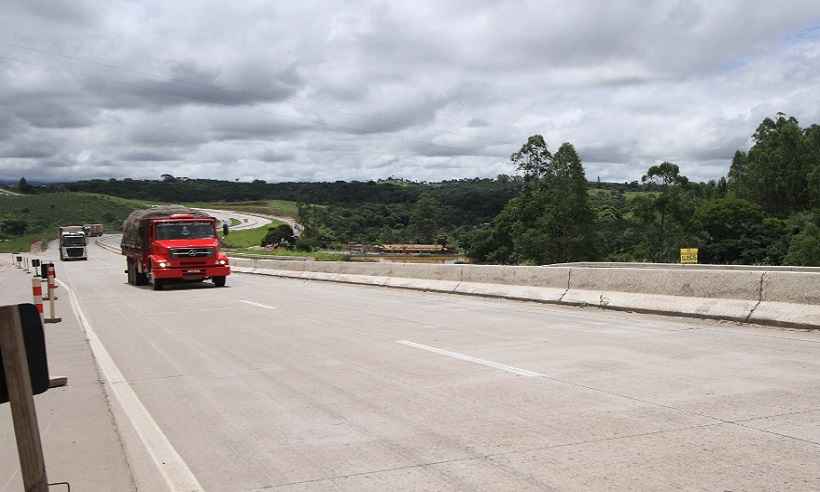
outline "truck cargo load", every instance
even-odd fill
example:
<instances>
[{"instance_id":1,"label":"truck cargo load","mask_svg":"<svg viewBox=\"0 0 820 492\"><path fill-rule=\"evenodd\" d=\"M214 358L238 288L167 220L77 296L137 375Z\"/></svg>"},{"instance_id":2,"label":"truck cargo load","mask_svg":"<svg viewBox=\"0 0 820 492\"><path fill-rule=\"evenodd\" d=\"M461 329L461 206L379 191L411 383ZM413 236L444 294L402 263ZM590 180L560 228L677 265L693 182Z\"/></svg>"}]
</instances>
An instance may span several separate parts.
<instances>
[{"instance_id":1,"label":"truck cargo load","mask_svg":"<svg viewBox=\"0 0 820 492\"><path fill-rule=\"evenodd\" d=\"M87 237L93 237L102 236L104 229L104 224L85 224L83 227L84 232L85 232Z\"/></svg>"},{"instance_id":2,"label":"truck cargo load","mask_svg":"<svg viewBox=\"0 0 820 492\"><path fill-rule=\"evenodd\" d=\"M135 285L152 284L157 291L171 281L198 281L209 279L217 286L224 286L230 271L228 259L219 249L219 241L216 231L217 219L203 212L179 206L165 206L133 211L124 222L121 250L126 257L126 271L129 283Z\"/></svg>"}]
</instances>

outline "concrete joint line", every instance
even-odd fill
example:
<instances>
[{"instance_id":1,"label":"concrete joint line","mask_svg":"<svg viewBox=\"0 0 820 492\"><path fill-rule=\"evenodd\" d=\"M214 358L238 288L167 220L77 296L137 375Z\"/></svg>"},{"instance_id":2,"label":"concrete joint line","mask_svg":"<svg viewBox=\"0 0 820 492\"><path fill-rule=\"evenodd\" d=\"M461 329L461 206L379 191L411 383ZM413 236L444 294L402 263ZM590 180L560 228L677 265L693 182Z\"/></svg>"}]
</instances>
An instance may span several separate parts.
<instances>
[{"instance_id":1,"label":"concrete joint line","mask_svg":"<svg viewBox=\"0 0 820 492\"><path fill-rule=\"evenodd\" d=\"M567 285L565 290L564 291L560 296L558 300L558 303L562 303L565 296L566 296L570 289L571 283L572 269L568 269Z\"/></svg>"},{"instance_id":2,"label":"concrete joint line","mask_svg":"<svg viewBox=\"0 0 820 492\"><path fill-rule=\"evenodd\" d=\"M754 306L753 306L748 314L743 322L749 322L756 309L759 307L763 300L765 277L766 279L767 272L763 272L760 277L758 289L758 299Z\"/></svg>"}]
</instances>

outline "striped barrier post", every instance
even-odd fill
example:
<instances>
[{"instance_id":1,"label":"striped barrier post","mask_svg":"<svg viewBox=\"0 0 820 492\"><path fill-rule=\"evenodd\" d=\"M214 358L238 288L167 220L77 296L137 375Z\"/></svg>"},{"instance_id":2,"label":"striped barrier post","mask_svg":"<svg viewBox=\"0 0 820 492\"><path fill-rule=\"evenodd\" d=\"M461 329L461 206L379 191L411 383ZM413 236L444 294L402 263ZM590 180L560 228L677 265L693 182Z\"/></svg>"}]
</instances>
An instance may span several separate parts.
<instances>
[{"instance_id":1,"label":"striped barrier post","mask_svg":"<svg viewBox=\"0 0 820 492\"><path fill-rule=\"evenodd\" d=\"M18 256L20 255L16 256L16 264L17 268L21 268L22 260L22 256Z\"/></svg>"},{"instance_id":2,"label":"striped barrier post","mask_svg":"<svg viewBox=\"0 0 820 492\"><path fill-rule=\"evenodd\" d=\"M41 263L41 278L42 282L49 282L49 270L52 269L55 279L56 277L56 271L53 271L54 265L53 263ZM46 291L46 297L44 297L44 300L50 300L53 295L55 301L59 299L56 294L56 289L57 287L56 282L51 282L52 285Z\"/></svg>"},{"instance_id":3,"label":"striped barrier post","mask_svg":"<svg viewBox=\"0 0 820 492\"><path fill-rule=\"evenodd\" d=\"M32 278L32 284L33 302L42 320L44 312L43 308L42 291L42 285L41 281L37 278Z\"/></svg>"},{"instance_id":4,"label":"striped barrier post","mask_svg":"<svg viewBox=\"0 0 820 492\"><path fill-rule=\"evenodd\" d=\"M55 272L53 264L49 264L48 271L48 280L47 278L48 286L49 314L49 317L44 319L44 323L54 323L61 322L61 318L55 317L55 304L56 294L54 291L55 285Z\"/></svg>"},{"instance_id":5,"label":"striped barrier post","mask_svg":"<svg viewBox=\"0 0 820 492\"><path fill-rule=\"evenodd\" d=\"M40 260L35 258L31 260L33 269L34 271L34 277L39 278L41 277L41 275Z\"/></svg>"}]
</instances>

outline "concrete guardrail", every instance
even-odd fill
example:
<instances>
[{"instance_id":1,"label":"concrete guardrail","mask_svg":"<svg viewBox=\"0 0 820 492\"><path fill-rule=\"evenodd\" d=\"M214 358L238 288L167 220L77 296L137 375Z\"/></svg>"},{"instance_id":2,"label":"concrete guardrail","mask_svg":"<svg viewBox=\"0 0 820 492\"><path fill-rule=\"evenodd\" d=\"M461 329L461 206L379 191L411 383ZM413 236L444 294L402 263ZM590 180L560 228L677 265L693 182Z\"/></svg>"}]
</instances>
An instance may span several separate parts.
<instances>
[{"instance_id":1,"label":"concrete guardrail","mask_svg":"<svg viewBox=\"0 0 820 492\"><path fill-rule=\"evenodd\" d=\"M820 328L820 273L812 271L765 270L705 268L636 268L623 266L599 268L592 266L514 266L292 261L232 258L232 269L238 272L293 278L360 284L521 300L690 317L727 320L803 328Z\"/></svg>"},{"instance_id":2,"label":"concrete guardrail","mask_svg":"<svg viewBox=\"0 0 820 492\"><path fill-rule=\"evenodd\" d=\"M370 285L472 295L650 313L736 321L804 328L820 328L820 268L804 267L755 267L708 265L684 268L678 265L609 263L584 263L543 266L445 265L435 264L296 261L290 260L231 257L233 271L284 277ZM97 238L96 244L118 254L120 248Z\"/></svg>"}]
</instances>

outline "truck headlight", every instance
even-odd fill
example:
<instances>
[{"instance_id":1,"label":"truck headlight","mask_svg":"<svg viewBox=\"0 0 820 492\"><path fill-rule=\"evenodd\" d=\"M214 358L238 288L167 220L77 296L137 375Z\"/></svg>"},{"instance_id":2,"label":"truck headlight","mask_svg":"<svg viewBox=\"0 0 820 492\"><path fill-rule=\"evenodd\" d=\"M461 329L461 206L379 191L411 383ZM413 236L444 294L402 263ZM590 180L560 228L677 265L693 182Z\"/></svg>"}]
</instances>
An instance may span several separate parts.
<instances>
[{"instance_id":1,"label":"truck headlight","mask_svg":"<svg viewBox=\"0 0 820 492\"><path fill-rule=\"evenodd\" d=\"M168 266L167 262L162 261L158 264L160 268L166 268Z\"/></svg>"},{"instance_id":2,"label":"truck headlight","mask_svg":"<svg viewBox=\"0 0 820 492\"><path fill-rule=\"evenodd\" d=\"M227 261L223 259L219 259L221 260L218 260L218 264L220 265L224 265L228 262Z\"/></svg>"}]
</instances>

